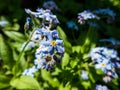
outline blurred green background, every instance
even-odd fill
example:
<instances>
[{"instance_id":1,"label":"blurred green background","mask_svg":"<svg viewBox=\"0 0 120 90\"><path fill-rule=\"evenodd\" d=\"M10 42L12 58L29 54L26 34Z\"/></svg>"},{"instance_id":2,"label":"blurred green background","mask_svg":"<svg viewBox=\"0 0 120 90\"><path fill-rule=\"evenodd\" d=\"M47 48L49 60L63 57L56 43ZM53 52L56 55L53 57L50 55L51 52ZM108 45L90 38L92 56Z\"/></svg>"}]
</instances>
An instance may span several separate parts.
<instances>
[{"instance_id":1,"label":"blurred green background","mask_svg":"<svg viewBox=\"0 0 120 90\"><path fill-rule=\"evenodd\" d=\"M35 78L34 78L27 76L20 76L20 73L22 73L24 69L33 65L33 62L35 49L30 49L24 52L20 61L19 64L16 64L18 58L21 51L20 49L22 44L27 40L26 36L24 34L24 25L26 21L26 17L30 15L26 14L24 8L28 8L34 11L38 8L42 8L43 7L43 3L48 0L0 0L0 22L2 21L6 21L8 25L4 26L0 26L0 89L3 90L32 90L30 89L37 90L94 90L96 83L100 83L108 85L108 87L112 90L119 90L120 82L120 78L116 79L109 83L104 83L101 79L103 75L102 71L96 70L93 67L89 66L90 60L91 59L87 56L91 48L97 46L109 46L108 44L109 43L99 43L99 39L110 38L114 38L118 40L120 40L120 0L54 0L59 9L59 10L54 12L60 22L60 24L57 28L60 34L60 36L63 40L65 45L65 53L62 61L61 64L56 65L54 69L52 71L40 70L40 71L36 73ZM96 30L98 28L92 28L93 30L92 32L91 28L87 25L81 25L78 23L77 16L78 13L88 9L92 11L93 10L98 9L100 8L109 8L115 12L116 14L115 20L113 23L107 24L105 20L104 19L97 23L101 24L100 25L100 29ZM69 29L65 23L69 21L74 21L78 27L79 29L78 31L71 29ZM80 78L80 74L83 68L84 69L89 73L89 80L83 80ZM119 51L120 53L120 46L110 46L111 47ZM89 38L88 42L87 38Z\"/></svg>"}]
</instances>

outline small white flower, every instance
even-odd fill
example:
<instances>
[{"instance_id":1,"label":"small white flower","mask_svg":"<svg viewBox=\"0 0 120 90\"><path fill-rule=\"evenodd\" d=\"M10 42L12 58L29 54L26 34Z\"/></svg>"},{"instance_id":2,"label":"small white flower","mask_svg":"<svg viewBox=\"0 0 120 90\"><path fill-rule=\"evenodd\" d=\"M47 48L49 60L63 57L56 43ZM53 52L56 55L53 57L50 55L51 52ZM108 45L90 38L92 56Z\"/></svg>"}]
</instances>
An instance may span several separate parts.
<instances>
[{"instance_id":1,"label":"small white flower","mask_svg":"<svg viewBox=\"0 0 120 90\"><path fill-rule=\"evenodd\" d=\"M89 79L88 74L85 70L82 70L82 74L81 72L80 77L84 80L88 80Z\"/></svg>"},{"instance_id":2,"label":"small white flower","mask_svg":"<svg viewBox=\"0 0 120 90\"><path fill-rule=\"evenodd\" d=\"M0 26L3 27L4 27L10 23L7 21L0 21Z\"/></svg>"}]
</instances>

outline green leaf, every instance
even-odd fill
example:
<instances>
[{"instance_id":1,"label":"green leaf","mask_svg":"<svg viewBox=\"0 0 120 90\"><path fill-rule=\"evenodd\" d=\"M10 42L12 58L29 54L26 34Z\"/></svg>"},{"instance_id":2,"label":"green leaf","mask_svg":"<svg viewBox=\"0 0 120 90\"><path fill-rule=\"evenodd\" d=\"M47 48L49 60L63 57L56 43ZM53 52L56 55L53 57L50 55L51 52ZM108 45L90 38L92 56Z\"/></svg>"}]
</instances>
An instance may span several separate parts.
<instances>
[{"instance_id":1,"label":"green leaf","mask_svg":"<svg viewBox=\"0 0 120 90\"><path fill-rule=\"evenodd\" d=\"M59 82L57 78L52 78L50 74L51 73L45 70L42 70L42 73L41 74L43 79L49 82L49 84L53 87L58 87L60 83Z\"/></svg>"},{"instance_id":2,"label":"green leaf","mask_svg":"<svg viewBox=\"0 0 120 90\"><path fill-rule=\"evenodd\" d=\"M20 27L19 24L15 23L14 23L13 27L12 25L9 25L2 30L7 31L11 31L9 30L14 31L12 30L17 31L18 31Z\"/></svg>"},{"instance_id":3,"label":"green leaf","mask_svg":"<svg viewBox=\"0 0 120 90\"><path fill-rule=\"evenodd\" d=\"M57 29L59 33L59 36L63 39L67 39L67 36L66 35L60 26L57 26Z\"/></svg>"},{"instance_id":4,"label":"green leaf","mask_svg":"<svg viewBox=\"0 0 120 90\"><path fill-rule=\"evenodd\" d=\"M72 49L73 54L75 52L80 53L81 46L73 46Z\"/></svg>"},{"instance_id":5,"label":"green leaf","mask_svg":"<svg viewBox=\"0 0 120 90\"><path fill-rule=\"evenodd\" d=\"M90 49L96 46L96 42L98 37L97 32L98 31L93 28L91 26L88 31L84 40L84 43L81 48L81 53L86 54L84 53L89 53Z\"/></svg>"},{"instance_id":6,"label":"green leaf","mask_svg":"<svg viewBox=\"0 0 120 90\"><path fill-rule=\"evenodd\" d=\"M23 42L25 41L25 36L22 34L18 32L14 31L4 31L5 34L11 39L16 41Z\"/></svg>"},{"instance_id":7,"label":"green leaf","mask_svg":"<svg viewBox=\"0 0 120 90\"><path fill-rule=\"evenodd\" d=\"M30 76L22 76L19 78L13 79L10 83L10 85L16 88L17 89L24 89L28 90L31 89L36 90L40 90L40 86L38 82L32 77Z\"/></svg>"},{"instance_id":8,"label":"green leaf","mask_svg":"<svg viewBox=\"0 0 120 90\"><path fill-rule=\"evenodd\" d=\"M5 64L11 67L12 66L14 62L13 57L12 50L9 45L4 39L2 35L0 33L0 56L3 60L4 64Z\"/></svg>"},{"instance_id":9,"label":"green leaf","mask_svg":"<svg viewBox=\"0 0 120 90\"><path fill-rule=\"evenodd\" d=\"M95 83L96 80L95 79L93 74L91 73L89 73L89 76L92 82Z\"/></svg>"},{"instance_id":10,"label":"green leaf","mask_svg":"<svg viewBox=\"0 0 120 90\"><path fill-rule=\"evenodd\" d=\"M72 68L73 68L78 65L78 59L76 57L75 59L70 61L70 64Z\"/></svg>"},{"instance_id":11,"label":"green leaf","mask_svg":"<svg viewBox=\"0 0 120 90\"><path fill-rule=\"evenodd\" d=\"M81 83L84 87L86 90L88 90L88 87L89 89L91 85L90 81L82 81Z\"/></svg>"},{"instance_id":12,"label":"green leaf","mask_svg":"<svg viewBox=\"0 0 120 90\"><path fill-rule=\"evenodd\" d=\"M10 86L8 82L4 83L1 83L0 81L0 90L6 90L3 88L6 88Z\"/></svg>"},{"instance_id":13,"label":"green leaf","mask_svg":"<svg viewBox=\"0 0 120 90\"><path fill-rule=\"evenodd\" d=\"M100 75L103 75L103 71L100 69L96 69L96 73Z\"/></svg>"},{"instance_id":14,"label":"green leaf","mask_svg":"<svg viewBox=\"0 0 120 90\"><path fill-rule=\"evenodd\" d=\"M0 75L0 89L1 89L11 86L9 84L10 78L4 75Z\"/></svg>"},{"instance_id":15,"label":"green leaf","mask_svg":"<svg viewBox=\"0 0 120 90\"><path fill-rule=\"evenodd\" d=\"M69 53L71 53L72 49L72 45L71 44L68 40L66 35L60 26L58 26L57 29L59 33L60 39L61 37L64 43L65 51Z\"/></svg>"},{"instance_id":16,"label":"green leaf","mask_svg":"<svg viewBox=\"0 0 120 90\"><path fill-rule=\"evenodd\" d=\"M64 69L64 67L68 65L69 61L70 58L68 53L64 53L64 56L62 60L62 69Z\"/></svg>"},{"instance_id":17,"label":"green leaf","mask_svg":"<svg viewBox=\"0 0 120 90\"><path fill-rule=\"evenodd\" d=\"M64 87L63 83L59 86L59 90L71 90L71 88L70 84L65 86ZM74 90L74 89L73 88L73 90Z\"/></svg>"}]
</instances>

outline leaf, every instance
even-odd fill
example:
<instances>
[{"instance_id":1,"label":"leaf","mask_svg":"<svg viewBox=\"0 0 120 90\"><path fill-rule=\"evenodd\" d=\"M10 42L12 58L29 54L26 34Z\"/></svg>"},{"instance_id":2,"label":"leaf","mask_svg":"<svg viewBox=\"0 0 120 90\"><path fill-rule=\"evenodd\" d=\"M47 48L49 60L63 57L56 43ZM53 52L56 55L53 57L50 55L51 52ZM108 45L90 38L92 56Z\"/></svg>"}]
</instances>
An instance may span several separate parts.
<instances>
[{"instance_id":1,"label":"leaf","mask_svg":"<svg viewBox=\"0 0 120 90\"><path fill-rule=\"evenodd\" d=\"M6 88L10 86L8 82L6 83L1 83L0 81L0 90L4 90L4 88Z\"/></svg>"},{"instance_id":2,"label":"leaf","mask_svg":"<svg viewBox=\"0 0 120 90\"><path fill-rule=\"evenodd\" d=\"M31 89L36 90L40 90L40 86L38 82L32 77L30 76L22 76L19 78L13 79L10 83L10 85L16 88L17 89L24 89L28 90Z\"/></svg>"},{"instance_id":3,"label":"leaf","mask_svg":"<svg viewBox=\"0 0 120 90\"><path fill-rule=\"evenodd\" d=\"M70 61L70 64L72 68L73 68L78 65L78 59L76 57L75 59Z\"/></svg>"},{"instance_id":4,"label":"leaf","mask_svg":"<svg viewBox=\"0 0 120 90\"><path fill-rule=\"evenodd\" d=\"M84 87L86 90L88 90L88 87L89 89L91 85L90 81L82 81L81 83Z\"/></svg>"},{"instance_id":5,"label":"leaf","mask_svg":"<svg viewBox=\"0 0 120 90\"><path fill-rule=\"evenodd\" d=\"M65 86L64 87L63 83L59 86L59 90L70 90L71 88L70 84Z\"/></svg>"},{"instance_id":6,"label":"leaf","mask_svg":"<svg viewBox=\"0 0 120 90\"><path fill-rule=\"evenodd\" d=\"M14 24L13 26L11 25L8 26L3 29L5 31L11 31L9 30L14 31L12 30L17 31L18 31L20 27L19 24L15 23Z\"/></svg>"},{"instance_id":7,"label":"leaf","mask_svg":"<svg viewBox=\"0 0 120 90\"><path fill-rule=\"evenodd\" d=\"M100 75L103 75L104 74L102 70L100 69L96 69L96 73Z\"/></svg>"},{"instance_id":8,"label":"leaf","mask_svg":"<svg viewBox=\"0 0 120 90\"><path fill-rule=\"evenodd\" d=\"M16 41L23 42L25 41L25 36L22 34L18 32L14 31L4 31L5 34L11 39Z\"/></svg>"},{"instance_id":9,"label":"leaf","mask_svg":"<svg viewBox=\"0 0 120 90\"><path fill-rule=\"evenodd\" d=\"M54 87L58 87L60 83L59 82L57 78L52 78L50 74L51 73L45 70L42 70L42 71L41 75L43 79L49 82L49 84L53 86Z\"/></svg>"},{"instance_id":10,"label":"leaf","mask_svg":"<svg viewBox=\"0 0 120 90\"><path fill-rule=\"evenodd\" d=\"M11 86L9 84L10 78L8 78L8 77L4 75L0 75L0 89L7 88L5 87Z\"/></svg>"},{"instance_id":11,"label":"leaf","mask_svg":"<svg viewBox=\"0 0 120 90\"><path fill-rule=\"evenodd\" d=\"M62 60L62 69L64 69L65 65L66 67L69 62L69 60L70 58L68 53L64 53L64 56Z\"/></svg>"},{"instance_id":12,"label":"leaf","mask_svg":"<svg viewBox=\"0 0 120 90\"><path fill-rule=\"evenodd\" d=\"M84 40L84 43L81 48L81 53L86 54L84 53L89 53L90 49L96 46L96 42L98 37L97 32L98 31L93 29L95 28L90 27L88 31Z\"/></svg>"},{"instance_id":13,"label":"leaf","mask_svg":"<svg viewBox=\"0 0 120 90\"><path fill-rule=\"evenodd\" d=\"M73 46L72 49L73 54L75 52L80 53L81 46Z\"/></svg>"},{"instance_id":14,"label":"leaf","mask_svg":"<svg viewBox=\"0 0 120 90\"><path fill-rule=\"evenodd\" d=\"M72 45L71 44L68 40L66 35L60 26L58 26L57 29L59 33L59 35L62 39L64 43L65 49L66 52L71 53L72 49Z\"/></svg>"},{"instance_id":15,"label":"leaf","mask_svg":"<svg viewBox=\"0 0 120 90\"><path fill-rule=\"evenodd\" d=\"M9 45L4 39L2 35L0 33L0 56L3 60L4 64L5 64L11 67L12 66L14 62L13 57L12 50Z\"/></svg>"},{"instance_id":16,"label":"leaf","mask_svg":"<svg viewBox=\"0 0 120 90\"><path fill-rule=\"evenodd\" d=\"M67 39L67 36L66 35L60 26L57 26L57 29L59 33L59 36L63 39Z\"/></svg>"}]
</instances>

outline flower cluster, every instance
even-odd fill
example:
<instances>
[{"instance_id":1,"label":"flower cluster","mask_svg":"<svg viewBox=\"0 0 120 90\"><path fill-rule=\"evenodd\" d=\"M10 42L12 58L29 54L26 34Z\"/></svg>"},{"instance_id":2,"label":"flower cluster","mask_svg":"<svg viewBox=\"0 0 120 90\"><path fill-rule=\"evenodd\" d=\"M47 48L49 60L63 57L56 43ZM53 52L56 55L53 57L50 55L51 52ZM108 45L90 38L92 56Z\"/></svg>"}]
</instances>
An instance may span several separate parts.
<instances>
[{"instance_id":1,"label":"flower cluster","mask_svg":"<svg viewBox=\"0 0 120 90\"><path fill-rule=\"evenodd\" d=\"M97 14L101 14L108 15L114 18L116 16L116 12L115 14L114 11L108 8L106 9L102 9L94 10L93 12Z\"/></svg>"},{"instance_id":2,"label":"flower cluster","mask_svg":"<svg viewBox=\"0 0 120 90\"><path fill-rule=\"evenodd\" d=\"M114 13L114 11L109 8L105 9L98 9L93 11L93 13L98 15L102 17L100 18L104 18L102 19L107 21L106 22L110 24L111 23L113 23L115 19L116 13Z\"/></svg>"},{"instance_id":3,"label":"flower cluster","mask_svg":"<svg viewBox=\"0 0 120 90\"><path fill-rule=\"evenodd\" d=\"M95 90L110 90L106 85L102 85L98 84L98 86L97 84Z\"/></svg>"},{"instance_id":4,"label":"flower cluster","mask_svg":"<svg viewBox=\"0 0 120 90\"><path fill-rule=\"evenodd\" d=\"M120 58L118 56L117 51L113 50L114 49L110 49L103 47L98 47L93 49L92 49L90 53L90 56L92 60L95 64L95 68L97 69L101 69L104 73L105 75L110 77L110 78L102 78L106 81L104 82L110 81L110 79L111 78L117 78L118 77L117 72L116 70L120 70L120 62L119 64ZM109 79L109 80L105 80L108 79Z\"/></svg>"},{"instance_id":5,"label":"flower cluster","mask_svg":"<svg viewBox=\"0 0 120 90\"><path fill-rule=\"evenodd\" d=\"M99 19L99 17L98 17L89 10L84 10L83 12L79 13L78 14L78 21L80 24L84 24L86 20L93 19Z\"/></svg>"},{"instance_id":6,"label":"flower cluster","mask_svg":"<svg viewBox=\"0 0 120 90\"><path fill-rule=\"evenodd\" d=\"M37 12L34 12L28 9L25 9L25 11L33 17L41 19L41 27L38 27L36 26L31 34L31 39L29 43L32 43L27 45L32 46L31 44L34 44L31 42L37 43L39 46L35 53L35 55L34 66L32 68L26 69L23 73L23 75L28 75L33 76L34 73L40 69L42 69L51 70L55 64L61 61L64 53L64 49L63 40L59 38L58 31L54 28L52 28L53 26L58 24L59 22L55 14L54 16L51 11L47 9L46 10L42 9L37 9Z\"/></svg>"},{"instance_id":7,"label":"flower cluster","mask_svg":"<svg viewBox=\"0 0 120 90\"><path fill-rule=\"evenodd\" d=\"M100 42L109 42L113 45L120 45L120 41L115 39L116 38L109 38L107 39L101 39Z\"/></svg>"},{"instance_id":8,"label":"flower cluster","mask_svg":"<svg viewBox=\"0 0 120 90\"><path fill-rule=\"evenodd\" d=\"M106 9L98 9L93 11L87 10L82 11L84 12L78 13L78 21L80 24L84 24L86 22L84 21L95 19L100 20L98 19L106 18L107 19L107 23L112 23L114 21L116 14L115 12L114 14L114 11L108 8ZM91 23L91 22L90 21L90 23Z\"/></svg>"},{"instance_id":9,"label":"flower cluster","mask_svg":"<svg viewBox=\"0 0 120 90\"><path fill-rule=\"evenodd\" d=\"M43 7L46 9L50 9L51 11L55 10L59 10L59 9L55 2L51 0L49 1L47 1L43 3Z\"/></svg>"}]
</instances>

